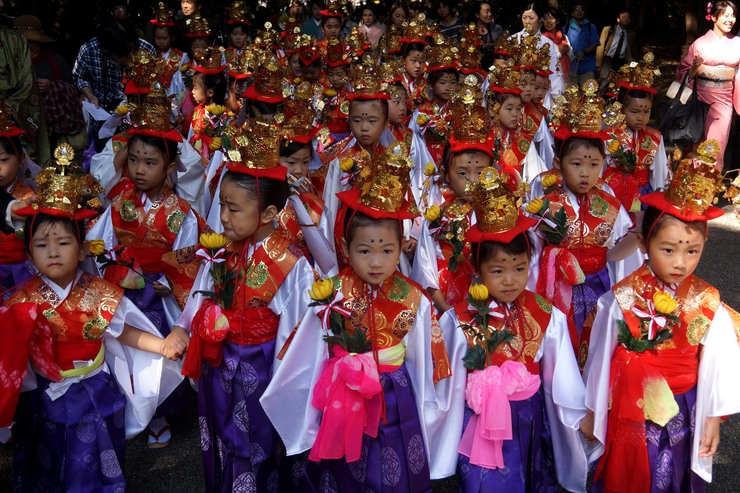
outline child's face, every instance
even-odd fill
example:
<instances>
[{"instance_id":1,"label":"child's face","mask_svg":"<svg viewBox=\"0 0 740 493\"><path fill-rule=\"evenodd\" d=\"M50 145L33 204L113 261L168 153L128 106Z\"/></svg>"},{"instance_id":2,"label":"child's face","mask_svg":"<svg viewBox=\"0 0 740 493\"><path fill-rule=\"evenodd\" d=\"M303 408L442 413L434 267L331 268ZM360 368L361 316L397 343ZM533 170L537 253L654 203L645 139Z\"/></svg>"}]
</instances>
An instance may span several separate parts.
<instances>
[{"instance_id":1,"label":"child's face","mask_svg":"<svg viewBox=\"0 0 740 493\"><path fill-rule=\"evenodd\" d=\"M348 252L350 264L357 275L370 285L378 285L395 274L401 251L399 237L399 230L394 230L394 224L386 221L356 228L351 243L347 245L346 240L343 240L345 248ZM395 228L400 227L396 223Z\"/></svg>"},{"instance_id":2,"label":"child's face","mask_svg":"<svg viewBox=\"0 0 740 493\"><path fill-rule=\"evenodd\" d=\"M600 174L604 159L600 152L595 147L582 145L575 147L565 156L561 159L555 158L554 163L555 167L560 169L564 183L569 190L575 194L586 194L596 185L600 177Z\"/></svg>"},{"instance_id":3,"label":"child's face","mask_svg":"<svg viewBox=\"0 0 740 493\"><path fill-rule=\"evenodd\" d=\"M650 98L634 98L628 96L622 109L625 116L625 123L631 130L636 131L643 130L649 122L652 105Z\"/></svg>"},{"instance_id":4,"label":"child's face","mask_svg":"<svg viewBox=\"0 0 740 493\"><path fill-rule=\"evenodd\" d=\"M405 91L398 90L393 93L389 102L389 120L392 125L403 125L407 111L407 96Z\"/></svg>"},{"instance_id":5,"label":"child's face","mask_svg":"<svg viewBox=\"0 0 740 493\"><path fill-rule=\"evenodd\" d=\"M531 102L534 96L535 86L535 78L533 73L529 72L523 72L520 77L520 82L519 87L522 91L521 96L522 102L526 104L527 103Z\"/></svg>"},{"instance_id":6,"label":"child's face","mask_svg":"<svg viewBox=\"0 0 740 493\"><path fill-rule=\"evenodd\" d=\"M498 112L499 121L502 127L508 129L516 129L521 121L523 105L520 97L507 97L501 105Z\"/></svg>"},{"instance_id":7,"label":"child's face","mask_svg":"<svg viewBox=\"0 0 740 493\"><path fill-rule=\"evenodd\" d=\"M13 183L17 179L21 164L21 156L12 153L8 153L4 148L0 147L0 188L4 189Z\"/></svg>"},{"instance_id":8,"label":"child's face","mask_svg":"<svg viewBox=\"0 0 740 493\"><path fill-rule=\"evenodd\" d=\"M528 279L529 259L525 253L514 255L507 253L499 248L493 256L481 262L479 273L480 280L487 288L494 300L500 303L512 303L525 290Z\"/></svg>"},{"instance_id":9,"label":"child's face","mask_svg":"<svg viewBox=\"0 0 740 493\"><path fill-rule=\"evenodd\" d=\"M192 87L191 91L196 104L205 104L208 100L208 92L205 86L205 82L203 74L197 74L193 76Z\"/></svg>"},{"instance_id":10,"label":"child's face","mask_svg":"<svg viewBox=\"0 0 740 493\"><path fill-rule=\"evenodd\" d=\"M457 87L457 77L453 74L445 73L437 79L433 86L433 93L436 98L443 101L449 101L452 97Z\"/></svg>"},{"instance_id":11,"label":"child's face","mask_svg":"<svg viewBox=\"0 0 740 493\"><path fill-rule=\"evenodd\" d=\"M128 175L135 185L138 190L152 198L159 193L166 179L167 175L175 169L175 162L166 163L164 154L156 147L145 143L139 140L135 140L128 148Z\"/></svg>"},{"instance_id":12,"label":"child's face","mask_svg":"<svg viewBox=\"0 0 740 493\"><path fill-rule=\"evenodd\" d=\"M302 69L299 60L299 58L297 54L292 54L289 61L291 70L296 77L301 77L302 75Z\"/></svg>"},{"instance_id":13,"label":"child's face","mask_svg":"<svg viewBox=\"0 0 740 493\"><path fill-rule=\"evenodd\" d=\"M339 19L335 17L330 17L325 20L323 30L326 38L338 38L341 32L341 23Z\"/></svg>"},{"instance_id":14,"label":"child's face","mask_svg":"<svg viewBox=\"0 0 740 493\"><path fill-rule=\"evenodd\" d=\"M362 20L365 25L369 27L373 25L375 21L375 15L372 10L368 9L364 9L362 15Z\"/></svg>"},{"instance_id":15,"label":"child's face","mask_svg":"<svg viewBox=\"0 0 740 493\"><path fill-rule=\"evenodd\" d=\"M320 63L315 63L310 65L301 67L302 76L303 80L313 83L319 80L321 75L321 68Z\"/></svg>"},{"instance_id":16,"label":"child's face","mask_svg":"<svg viewBox=\"0 0 740 493\"><path fill-rule=\"evenodd\" d=\"M457 198L462 198L468 201L470 200L470 194L466 189L466 185L471 182L478 183L480 179L480 173L487 167L491 165L491 157L480 151L472 151L451 155L450 160L450 167L447 175L449 184Z\"/></svg>"},{"instance_id":17,"label":"child's face","mask_svg":"<svg viewBox=\"0 0 740 493\"><path fill-rule=\"evenodd\" d=\"M534 87L533 100L539 103L543 102L549 88L549 78L536 75L535 78L535 83Z\"/></svg>"},{"instance_id":18,"label":"child's face","mask_svg":"<svg viewBox=\"0 0 740 493\"><path fill-rule=\"evenodd\" d=\"M665 215L659 227L652 235L647 246L649 264L655 275L666 284L679 284L694 272L700 260L706 239L703 233L689 227L681 221Z\"/></svg>"},{"instance_id":19,"label":"child's face","mask_svg":"<svg viewBox=\"0 0 740 493\"><path fill-rule=\"evenodd\" d=\"M229 39L231 46L239 50L243 49L246 44L247 40L247 34L244 29L244 28L240 26L233 29L229 35Z\"/></svg>"},{"instance_id":20,"label":"child's face","mask_svg":"<svg viewBox=\"0 0 740 493\"><path fill-rule=\"evenodd\" d=\"M360 144L364 146L370 146L378 143L386 125L386 120L382 104L378 100L360 101L352 101L350 107L349 124L352 133Z\"/></svg>"},{"instance_id":21,"label":"child's face","mask_svg":"<svg viewBox=\"0 0 740 493\"><path fill-rule=\"evenodd\" d=\"M157 49L162 52L165 52L169 50L172 44L172 37L167 27L155 27L153 40L156 48Z\"/></svg>"},{"instance_id":22,"label":"child's face","mask_svg":"<svg viewBox=\"0 0 740 493\"><path fill-rule=\"evenodd\" d=\"M345 88L348 80L347 74L347 70L346 66L340 66L336 67L329 67L327 70L327 77L330 83L332 88L337 90Z\"/></svg>"},{"instance_id":23,"label":"child's face","mask_svg":"<svg viewBox=\"0 0 740 493\"><path fill-rule=\"evenodd\" d=\"M193 54L197 50L204 50L208 48L209 44L208 37L195 37L191 39L190 46L191 51Z\"/></svg>"},{"instance_id":24,"label":"child's face","mask_svg":"<svg viewBox=\"0 0 740 493\"><path fill-rule=\"evenodd\" d=\"M408 76L412 78L415 78L420 76L425 62L424 57L422 52L418 50L410 50L404 58L404 68Z\"/></svg>"},{"instance_id":25,"label":"child's face","mask_svg":"<svg viewBox=\"0 0 740 493\"><path fill-rule=\"evenodd\" d=\"M308 176L309 164L311 157L310 147L307 145L289 156L280 156L278 160L280 164L288 168L290 174L297 179Z\"/></svg>"},{"instance_id":26,"label":"child's face","mask_svg":"<svg viewBox=\"0 0 740 493\"><path fill-rule=\"evenodd\" d=\"M260 221L261 215L258 209L258 201L250 195L248 191L230 180L224 180L221 184L219 199L220 203L220 219L224 229L224 234L230 241L235 242L245 240L254 234L260 226Z\"/></svg>"},{"instance_id":27,"label":"child's face","mask_svg":"<svg viewBox=\"0 0 740 493\"><path fill-rule=\"evenodd\" d=\"M60 287L65 288L73 281L76 275L79 263L85 258L85 253L80 242L74 234L66 229L61 223L44 223L34 231L31 243L32 248L30 253L31 259L39 272Z\"/></svg>"}]
</instances>

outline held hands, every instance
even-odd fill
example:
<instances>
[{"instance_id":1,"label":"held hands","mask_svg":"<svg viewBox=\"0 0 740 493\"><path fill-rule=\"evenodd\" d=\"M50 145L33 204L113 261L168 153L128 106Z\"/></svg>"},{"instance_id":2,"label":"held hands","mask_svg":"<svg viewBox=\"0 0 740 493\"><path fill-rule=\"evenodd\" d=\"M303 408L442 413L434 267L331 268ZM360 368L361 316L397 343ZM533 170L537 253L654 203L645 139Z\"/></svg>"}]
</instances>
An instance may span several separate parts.
<instances>
[{"instance_id":1,"label":"held hands","mask_svg":"<svg viewBox=\"0 0 740 493\"><path fill-rule=\"evenodd\" d=\"M161 354L167 358L174 361L178 360L183 354L188 347L189 337L183 328L176 326L174 326L168 336L162 340Z\"/></svg>"},{"instance_id":2,"label":"held hands","mask_svg":"<svg viewBox=\"0 0 740 493\"><path fill-rule=\"evenodd\" d=\"M414 252L416 248L417 244L417 240L411 237L407 238L405 236L402 240L402 245L401 247L403 251L410 254Z\"/></svg>"},{"instance_id":3,"label":"held hands","mask_svg":"<svg viewBox=\"0 0 740 493\"><path fill-rule=\"evenodd\" d=\"M704 63L704 61L702 57L696 56L693 60L691 68L689 72L689 76L690 78L694 78L698 69L699 66Z\"/></svg>"},{"instance_id":4,"label":"held hands","mask_svg":"<svg viewBox=\"0 0 740 493\"><path fill-rule=\"evenodd\" d=\"M589 444L595 443L596 439L593 433L594 431L594 414L592 410L587 410L585 417L580 421L579 426L579 430L586 439Z\"/></svg>"},{"instance_id":5,"label":"held hands","mask_svg":"<svg viewBox=\"0 0 740 493\"><path fill-rule=\"evenodd\" d=\"M706 419L702 437L700 442L699 457L712 457L717 451L720 439L720 425L721 417L707 417Z\"/></svg>"},{"instance_id":6,"label":"held hands","mask_svg":"<svg viewBox=\"0 0 740 493\"><path fill-rule=\"evenodd\" d=\"M152 286L158 296L162 297L166 297L172 294L172 291L166 286L158 282L152 282Z\"/></svg>"}]
</instances>

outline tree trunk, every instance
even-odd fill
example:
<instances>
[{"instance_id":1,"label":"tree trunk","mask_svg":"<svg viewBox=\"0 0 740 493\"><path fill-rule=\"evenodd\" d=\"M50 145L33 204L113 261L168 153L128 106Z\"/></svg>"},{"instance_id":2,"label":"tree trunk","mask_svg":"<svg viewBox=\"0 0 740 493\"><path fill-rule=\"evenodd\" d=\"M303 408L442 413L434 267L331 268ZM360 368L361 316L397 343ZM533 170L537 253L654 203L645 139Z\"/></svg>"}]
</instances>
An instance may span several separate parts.
<instances>
[{"instance_id":1,"label":"tree trunk","mask_svg":"<svg viewBox=\"0 0 740 493\"><path fill-rule=\"evenodd\" d=\"M688 46L692 44L699 36L699 23L700 19L699 14L702 10L703 4L701 0L686 0L685 5L685 24L686 32L685 45Z\"/></svg>"}]
</instances>

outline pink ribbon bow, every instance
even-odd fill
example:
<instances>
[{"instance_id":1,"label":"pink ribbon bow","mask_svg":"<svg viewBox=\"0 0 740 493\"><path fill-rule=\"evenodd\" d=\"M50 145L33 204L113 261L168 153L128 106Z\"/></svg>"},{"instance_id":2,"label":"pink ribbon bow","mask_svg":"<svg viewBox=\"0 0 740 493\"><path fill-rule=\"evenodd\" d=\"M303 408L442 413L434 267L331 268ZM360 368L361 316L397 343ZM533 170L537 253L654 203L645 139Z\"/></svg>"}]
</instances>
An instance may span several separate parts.
<instances>
[{"instance_id":1,"label":"pink ribbon bow","mask_svg":"<svg viewBox=\"0 0 740 493\"><path fill-rule=\"evenodd\" d=\"M329 324L329 318L332 312L336 312L347 317L351 315L351 312L342 306L341 303L344 298L341 291L336 291L332 300L328 304L322 305L317 305L315 312L318 317L321 318L322 328L328 331L330 327Z\"/></svg>"},{"instance_id":2,"label":"pink ribbon bow","mask_svg":"<svg viewBox=\"0 0 740 493\"><path fill-rule=\"evenodd\" d=\"M312 405L323 412L317 436L308 458L313 461L346 457L346 462L353 462L360 459L363 433L373 437L377 436L382 406L380 393L382 392L377 365L371 353L351 354L336 345L333 352L338 355L330 359L324 368L314 389Z\"/></svg>"},{"instance_id":3,"label":"pink ribbon bow","mask_svg":"<svg viewBox=\"0 0 740 493\"><path fill-rule=\"evenodd\" d=\"M196 251L196 256L203 259L207 263L213 262L214 263L220 263L225 261L224 255L225 249L223 248L220 249L213 254L213 257L205 248L201 248Z\"/></svg>"},{"instance_id":4,"label":"pink ribbon bow","mask_svg":"<svg viewBox=\"0 0 740 493\"><path fill-rule=\"evenodd\" d=\"M666 316L658 315L653 301L648 299L647 304L649 312L646 312L634 306L631 311L640 318L650 318L650 323L648 329L648 338L653 339L657 331L654 330L654 325L658 325L660 328L664 328L667 322Z\"/></svg>"},{"instance_id":5,"label":"pink ribbon bow","mask_svg":"<svg viewBox=\"0 0 740 493\"><path fill-rule=\"evenodd\" d=\"M504 464L502 448L504 440L509 440L513 438L510 402L528 399L538 391L540 384L540 376L529 373L524 363L513 361L506 361L500 366L490 366L483 370L475 371L469 375L466 390L466 400L468 405L474 412L465 430L459 446L458 452L470 458L470 463L491 469L503 468Z\"/></svg>"}]
</instances>

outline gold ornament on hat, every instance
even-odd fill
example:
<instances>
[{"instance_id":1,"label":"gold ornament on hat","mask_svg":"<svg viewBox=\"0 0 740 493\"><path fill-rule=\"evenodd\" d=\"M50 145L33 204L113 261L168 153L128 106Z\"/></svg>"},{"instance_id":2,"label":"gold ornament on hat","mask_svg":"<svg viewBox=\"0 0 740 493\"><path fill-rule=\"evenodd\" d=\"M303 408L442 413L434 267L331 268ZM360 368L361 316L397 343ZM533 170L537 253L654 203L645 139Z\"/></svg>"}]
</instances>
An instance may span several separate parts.
<instances>
[{"instance_id":1,"label":"gold ornament on hat","mask_svg":"<svg viewBox=\"0 0 740 493\"><path fill-rule=\"evenodd\" d=\"M327 40L326 48L326 52L324 55L324 62L334 66L348 63L350 60L350 55L346 44L337 38L331 38Z\"/></svg>"},{"instance_id":2,"label":"gold ornament on hat","mask_svg":"<svg viewBox=\"0 0 740 493\"><path fill-rule=\"evenodd\" d=\"M124 71L123 80L123 84L126 85L128 81L133 81L138 88L150 88L153 83L163 80L165 67L165 62L163 58L144 49L140 49L133 54L131 62Z\"/></svg>"},{"instance_id":3,"label":"gold ornament on hat","mask_svg":"<svg viewBox=\"0 0 740 493\"><path fill-rule=\"evenodd\" d=\"M468 183L466 188L471 194L471 200L473 208L476 214L477 226L480 231L492 233L508 231L517 225L522 198L527 192L527 185L519 178L507 173L500 174L494 167L487 167L480 173L480 183Z\"/></svg>"},{"instance_id":4,"label":"gold ornament on hat","mask_svg":"<svg viewBox=\"0 0 740 493\"><path fill-rule=\"evenodd\" d=\"M256 120L238 130L232 138L232 146L228 153L228 157L230 161L250 169L265 170L274 168L278 165L280 136L277 125L261 122Z\"/></svg>"},{"instance_id":5,"label":"gold ornament on hat","mask_svg":"<svg viewBox=\"0 0 740 493\"><path fill-rule=\"evenodd\" d=\"M206 70L211 71L219 71L222 67L223 52L226 49L222 46L209 46L203 49L197 49L192 56L197 64Z\"/></svg>"},{"instance_id":6,"label":"gold ornament on hat","mask_svg":"<svg viewBox=\"0 0 740 493\"><path fill-rule=\"evenodd\" d=\"M360 186L360 202L366 206L381 211L391 213L397 212L401 209L408 191L410 182L410 172L413 167L413 162L410 157L408 148L403 142L397 141L389 145L379 157L373 159L371 165L364 168Z\"/></svg>"},{"instance_id":7,"label":"gold ornament on hat","mask_svg":"<svg viewBox=\"0 0 740 493\"><path fill-rule=\"evenodd\" d=\"M288 69L283 59L278 58L277 55L270 52L264 52L255 73L254 83L255 89L259 94L268 97L284 97L284 89L287 85Z\"/></svg>"},{"instance_id":8,"label":"gold ornament on hat","mask_svg":"<svg viewBox=\"0 0 740 493\"><path fill-rule=\"evenodd\" d=\"M509 36L509 31L504 31L500 37L494 42L493 53L495 54L507 56L513 56L515 53L517 48L516 45L517 44L516 37Z\"/></svg>"},{"instance_id":9,"label":"gold ornament on hat","mask_svg":"<svg viewBox=\"0 0 740 493\"><path fill-rule=\"evenodd\" d=\"M717 202L717 194L724 191L723 176L716 166L716 158L720 150L719 143L715 140L708 140L700 144L697 149L679 162L678 167L672 180L665 191L666 196L678 209L690 211L702 215L710 206Z\"/></svg>"},{"instance_id":10,"label":"gold ornament on hat","mask_svg":"<svg viewBox=\"0 0 740 493\"><path fill-rule=\"evenodd\" d=\"M477 32L477 28L475 23L470 23L463 27L458 45L458 57L460 69L466 71L472 71L480 68L482 53L478 47L480 43Z\"/></svg>"},{"instance_id":11,"label":"gold ornament on hat","mask_svg":"<svg viewBox=\"0 0 740 493\"><path fill-rule=\"evenodd\" d=\"M281 34L273 28L272 22L264 22L264 29L260 30L254 40L253 45L258 48L264 50L271 50L280 44Z\"/></svg>"},{"instance_id":12,"label":"gold ornament on hat","mask_svg":"<svg viewBox=\"0 0 740 493\"><path fill-rule=\"evenodd\" d=\"M501 91L515 91L519 90L520 80L520 71L515 68L514 61L509 59L504 66L498 66L498 65L491 67L488 77L491 88L495 88Z\"/></svg>"},{"instance_id":13,"label":"gold ornament on hat","mask_svg":"<svg viewBox=\"0 0 740 493\"><path fill-rule=\"evenodd\" d=\"M608 106L598 94L598 84L593 78L584 82L581 90L576 84L568 84L564 92L556 97L551 108L552 122L555 127L565 125L572 133L585 132L599 133L604 125L609 126L620 124L624 117L620 112L621 106L618 102Z\"/></svg>"},{"instance_id":14,"label":"gold ornament on hat","mask_svg":"<svg viewBox=\"0 0 740 493\"><path fill-rule=\"evenodd\" d=\"M246 46L240 53L233 51L226 52L227 58L227 71L231 74L253 75L256 69L258 62L258 55L252 46Z\"/></svg>"},{"instance_id":15,"label":"gold ornament on hat","mask_svg":"<svg viewBox=\"0 0 740 493\"><path fill-rule=\"evenodd\" d=\"M346 38L346 41L350 51L358 55L360 55L362 52L370 47L370 44L366 34L364 32L360 32L358 28L355 25L351 30L349 34Z\"/></svg>"},{"instance_id":16,"label":"gold ornament on hat","mask_svg":"<svg viewBox=\"0 0 740 493\"><path fill-rule=\"evenodd\" d=\"M130 117L132 126L138 129L147 130L155 132L169 132L172 128L171 122L172 110L172 100L175 96L167 96L161 82L157 81L151 85L151 91L144 98L142 104L133 107L130 111Z\"/></svg>"},{"instance_id":17,"label":"gold ornament on hat","mask_svg":"<svg viewBox=\"0 0 740 493\"><path fill-rule=\"evenodd\" d=\"M326 3L325 15L332 17L336 17L343 16L347 13L344 0L328 0Z\"/></svg>"},{"instance_id":18,"label":"gold ornament on hat","mask_svg":"<svg viewBox=\"0 0 740 493\"><path fill-rule=\"evenodd\" d=\"M0 134L10 134L14 127L18 128L17 127L14 120L14 114L10 107L3 101L0 101Z\"/></svg>"},{"instance_id":19,"label":"gold ornament on hat","mask_svg":"<svg viewBox=\"0 0 740 493\"><path fill-rule=\"evenodd\" d=\"M304 34L302 34L296 38L294 45L294 49L300 59L307 65L314 62L320 58L321 54L314 37Z\"/></svg>"},{"instance_id":20,"label":"gold ornament on hat","mask_svg":"<svg viewBox=\"0 0 740 493\"><path fill-rule=\"evenodd\" d=\"M289 139L298 136L306 136L310 134L314 128L314 121L318 115L313 105L314 91L311 83L304 81L299 84L294 88L292 97L286 100L283 104L284 123L281 128L281 133L284 139Z\"/></svg>"},{"instance_id":21,"label":"gold ornament on hat","mask_svg":"<svg viewBox=\"0 0 740 493\"><path fill-rule=\"evenodd\" d=\"M387 82L382 80L380 67L374 56L368 53L363 56L361 62L355 65L350 72L350 82L355 94L369 96L376 95L387 89Z\"/></svg>"},{"instance_id":22,"label":"gold ornament on hat","mask_svg":"<svg viewBox=\"0 0 740 493\"><path fill-rule=\"evenodd\" d=\"M648 51L643 57L641 62L634 61L628 64L623 65L613 76L613 83L616 89L620 86L649 89L653 87L654 78L660 75L660 71L654 67L654 54Z\"/></svg>"},{"instance_id":23,"label":"gold ornament on hat","mask_svg":"<svg viewBox=\"0 0 740 493\"><path fill-rule=\"evenodd\" d=\"M35 179L38 185L37 192L40 201L31 206L35 209L42 209L56 211L67 214L71 217L82 209L84 205L95 205L99 203L95 195L102 192L103 188L94 181L90 175L70 173L69 168L73 165L74 155L74 150L70 145L65 143L57 147L54 152L55 166L47 167L38 174ZM87 201L86 197L93 196L92 200Z\"/></svg>"},{"instance_id":24,"label":"gold ornament on hat","mask_svg":"<svg viewBox=\"0 0 740 493\"><path fill-rule=\"evenodd\" d=\"M245 3L242 1L236 0L231 5L226 8L227 12L228 20L232 23L249 23L249 11Z\"/></svg>"},{"instance_id":25,"label":"gold ornament on hat","mask_svg":"<svg viewBox=\"0 0 740 493\"><path fill-rule=\"evenodd\" d=\"M399 53L401 44L400 40L402 37L402 29L400 29L394 25L391 25L389 30L381 37L379 44L379 48L382 59L386 62L393 58L394 54Z\"/></svg>"},{"instance_id":26,"label":"gold ornament on hat","mask_svg":"<svg viewBox=\"0 0 740 493\"><path fill-rule=\"evenodd\" d=\"M189 35L194 36L198 35L203 36L210 36L212 33L206 19L200 16L195 16L197 17L190 18L186 20L186 25Z\"/></svg>"},{"instance_id":27,"label":"gold ornament on hat","mask_svg":"<svg viewBox=\"0 0 740 493\"><path fill-rule=\"evenodd\" d=\"M425 14L419 13L409 22L403 24L403 34L402 38L407 42L414 42L425 41L425 38L431 34L429 26L427 22Z\"/></svg>"},{"instance_id":28,"label":"gold ornament on hat","mask_svg":"<svg viewBox=\"0 0 740 493\"><path fill-rule=\"evenodd\" d=\"M433 43L425 48L425 57L429 64L428 70L432 71L437 67L450 67L454 66L459 58L459 51L458 47L454 45L452 41L446 38L440 33L436 33L433 39Z\"/></svg>"},{"instance_id":29,"label":"gold ornament on hat","mask_svg":"<svg viewBox=\"0 0 740 493\"><path fill-rule=\"evenodd\" d=\"M473 74L469 74L465 78L461 86L453 97L451 107L452 118L451 123L451 137L460 142L484 143L490 134L486 110L482 105L483 97L478 78Z\"/></svg>"},{"instance_id":30,"label":"gold ornament on hat","mask_svg":"<svg viewBox=\"0 0 740 493\"><path fill-rule=\"evenodd\" d=\"M154 19L156 24L160 26L170 25L174 25L173 18L174 14L174 10L167 7L164 2L159 2L158 6L153 10Z\"/></svg>"}]
</instances>

